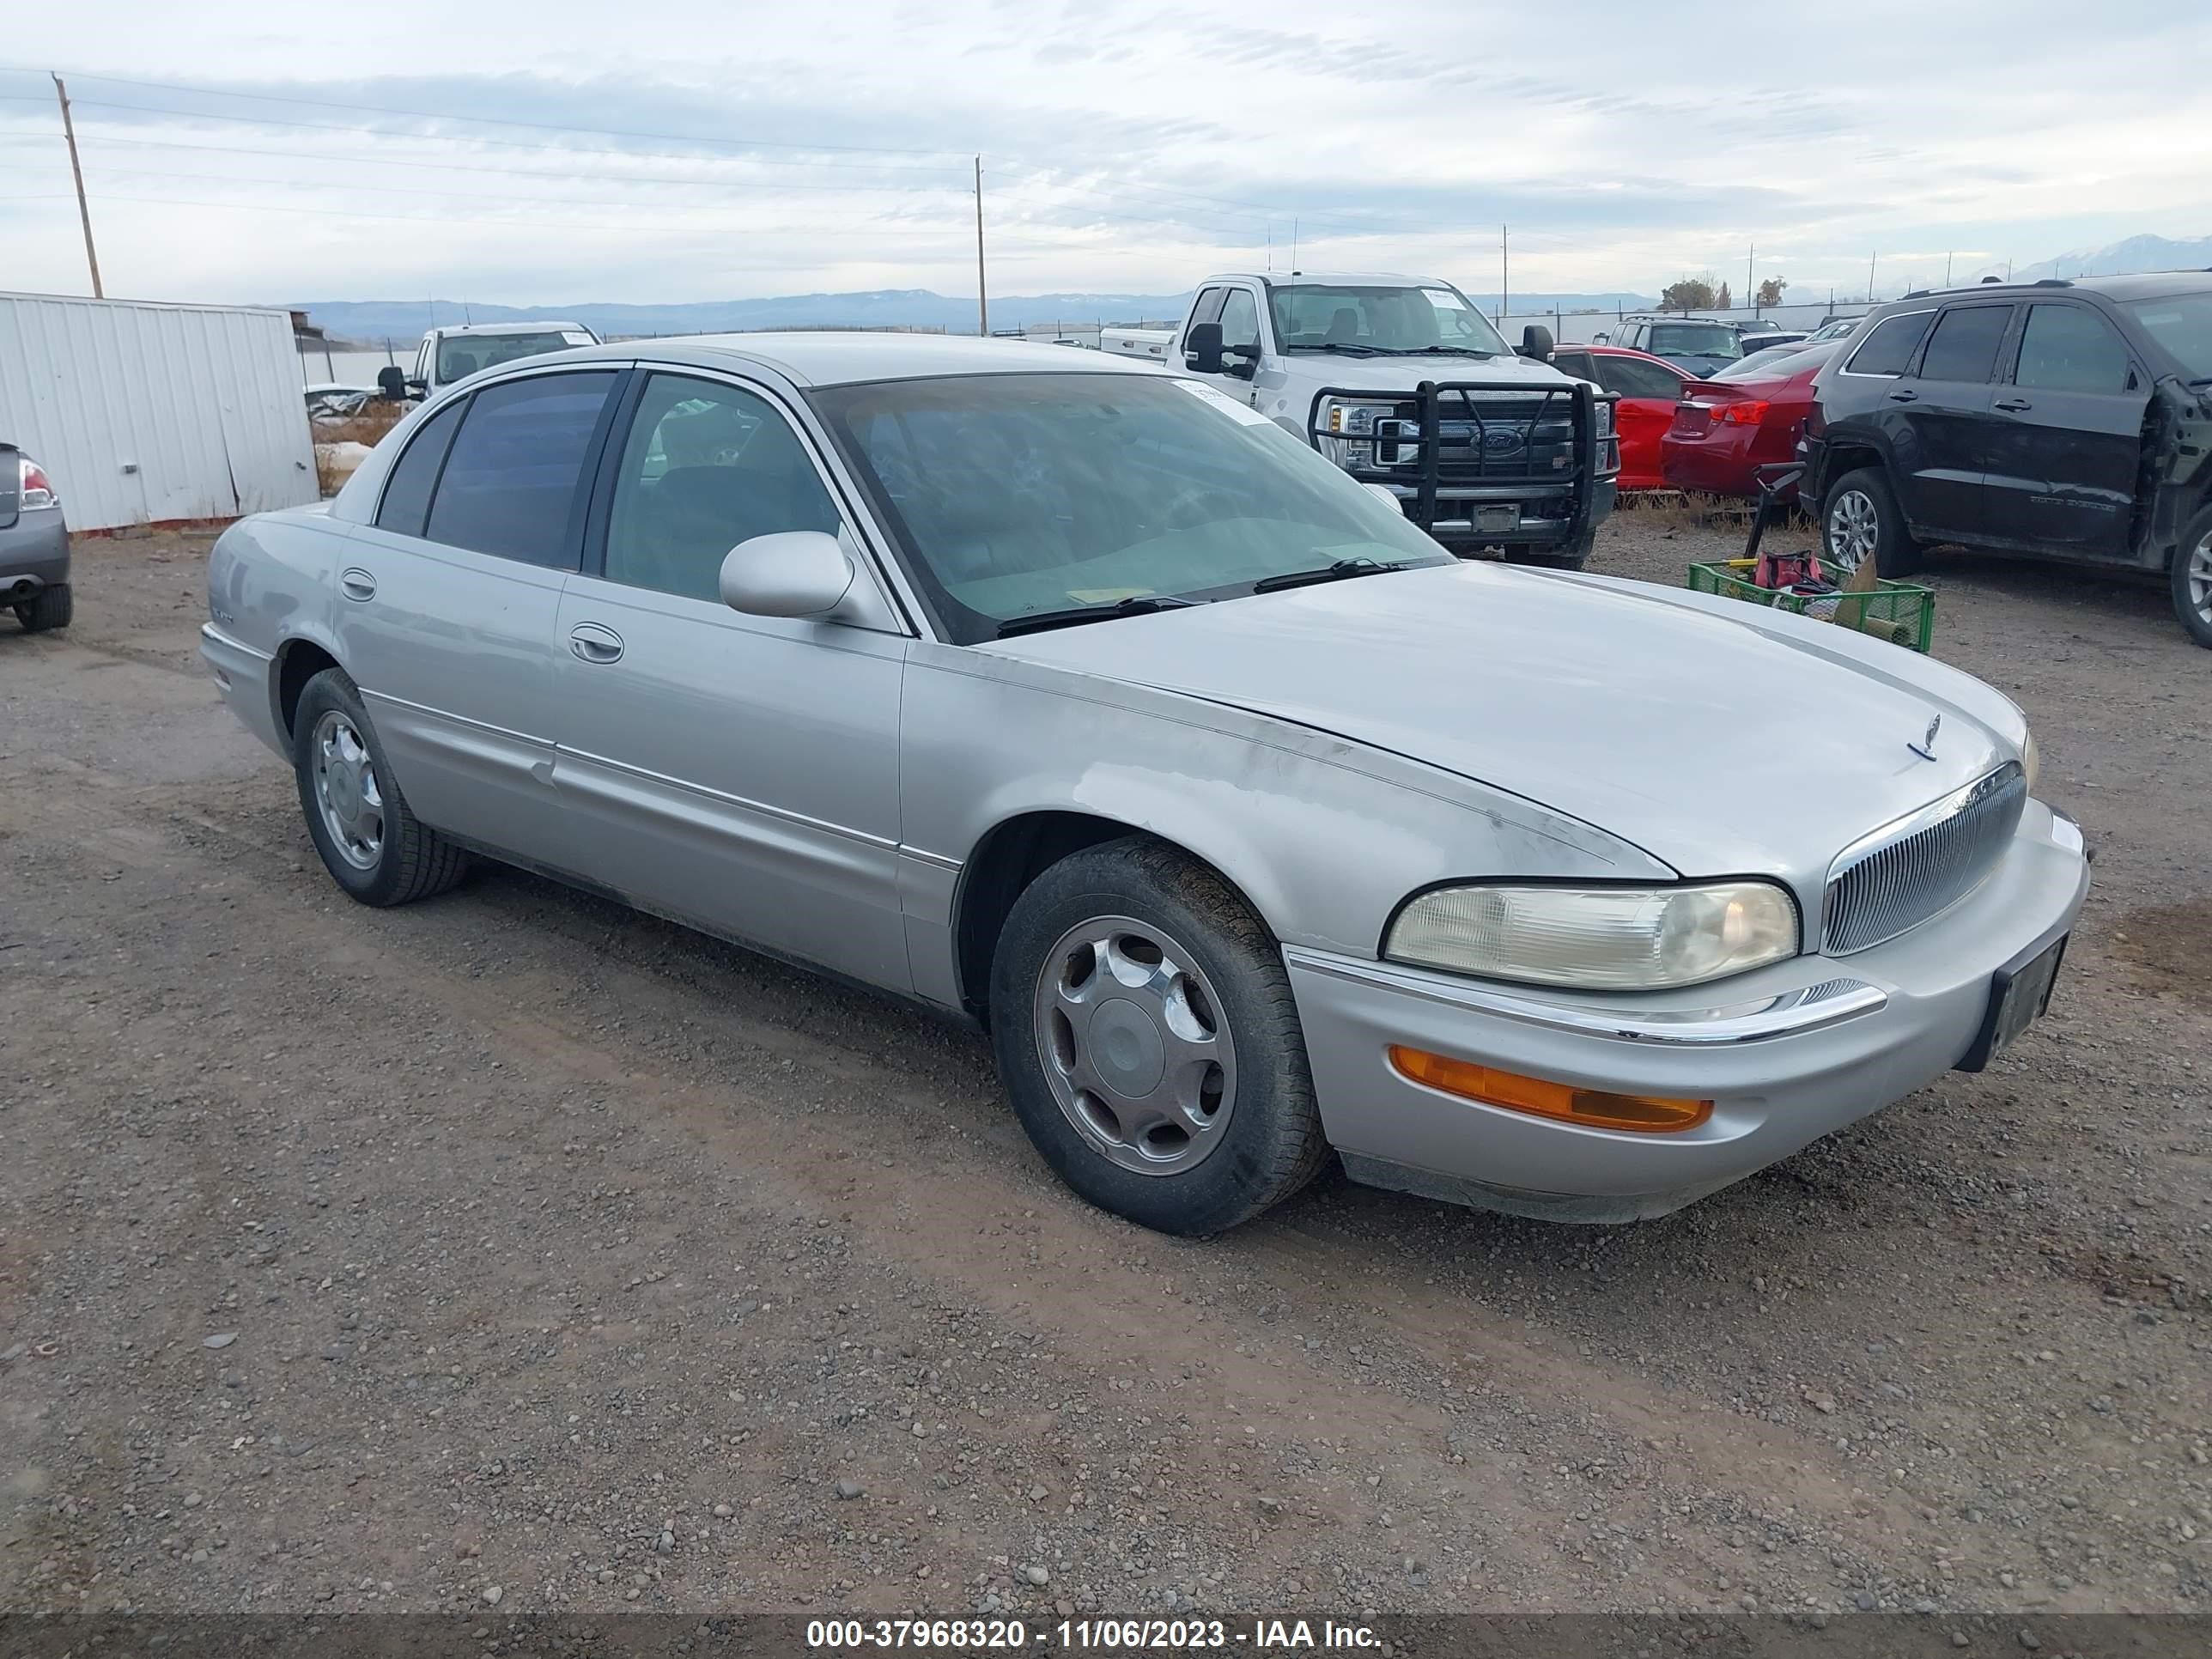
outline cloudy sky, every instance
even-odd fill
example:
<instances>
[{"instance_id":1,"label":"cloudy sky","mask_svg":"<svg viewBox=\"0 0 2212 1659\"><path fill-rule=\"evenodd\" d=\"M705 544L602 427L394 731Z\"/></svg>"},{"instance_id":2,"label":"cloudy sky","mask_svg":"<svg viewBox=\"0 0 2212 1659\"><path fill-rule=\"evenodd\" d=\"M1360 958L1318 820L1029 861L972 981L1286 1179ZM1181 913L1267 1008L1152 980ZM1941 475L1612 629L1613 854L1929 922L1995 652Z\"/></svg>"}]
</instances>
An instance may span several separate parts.
<instances>
[{"instance_id":1,"label":"cloudy sky","mask_svg":"<svg viewBox=\"0 0 2212 1659\"><path fill-rule=\"evenodd\" d=\"M973 157L981 155L994 292L1177 292L1205 270L1284 258L1295 226L1302 264L1414 268L1495 291L1499 224L1510 225L1516 291L1650 291L1685 273L1743 279L1747 253L1804 298L1865 290L1870 254L1881 291L2036 259L2136 234L2212 234L2212 6L2163 0L1858 0L1852 5L1401 0L1350 7L1337 0L661 0L641 8L545 0L386 0L334 10L225 0L84 0L12 9L0 56L0 288L81 292L85 266L48 69L68 76L108 293L158 299L445 298L516 303L694 301L854 288L974 292Z\"/></svg>"}]
</instances>

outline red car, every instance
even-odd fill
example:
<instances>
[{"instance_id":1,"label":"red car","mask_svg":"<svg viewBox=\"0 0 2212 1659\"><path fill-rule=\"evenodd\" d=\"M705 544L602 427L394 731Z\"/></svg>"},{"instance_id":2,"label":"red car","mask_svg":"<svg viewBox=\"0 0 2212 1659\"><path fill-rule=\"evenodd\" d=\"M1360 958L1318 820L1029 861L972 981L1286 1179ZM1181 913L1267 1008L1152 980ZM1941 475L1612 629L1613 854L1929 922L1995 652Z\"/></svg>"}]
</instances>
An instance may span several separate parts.
<instances>
[{"instance_id":1,"label":"red car","mask_svg":"<svg viewBox=\"0 0 2212 1659\"><path fill-rule=\"evenodd\" d=\"M1577 343L1557 347L1550 361L1565 374L1597 384L1619 395L1615 417L1622 456L1618 488L1628 490L1664 488L1659 447L1686 388L1697 383L1689 374L1662 359L1636 349L1610 345Z\"/></svg>"},{"instance_id":2,"label":"red car","mask_svg":"<svg viewBox=\"0 0 2212 1659\"><path fill-rule=\"evenodd\" d=\"M1814 404L1813 380L1838 348L1832 342L1799 352L1786 352L1766 362L1747 362L1702 380L1691 380L1660 444L1662 469L1666 484L1682 490L1741 497L1756 497L1755 467L1793 461L1796 443Z\"/></svg>"}]
</instances>

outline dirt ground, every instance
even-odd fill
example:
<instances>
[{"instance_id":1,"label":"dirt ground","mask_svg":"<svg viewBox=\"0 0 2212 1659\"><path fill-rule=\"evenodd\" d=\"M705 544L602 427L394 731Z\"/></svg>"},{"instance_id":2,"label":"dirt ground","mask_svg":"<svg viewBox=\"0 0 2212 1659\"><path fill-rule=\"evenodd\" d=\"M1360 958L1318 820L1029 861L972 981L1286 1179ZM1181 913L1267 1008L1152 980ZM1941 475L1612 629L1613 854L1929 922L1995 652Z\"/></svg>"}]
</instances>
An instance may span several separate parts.
<instances>
[{"instance_id":1,"label":"dirt ground","mask_svg":"<svg viewBox=\"0 0 2212 1659\"><path fill-rule=\"evenodd\" d=\"M204 538L83 544L76 626L64 636L0 635L0 1608L232 1610L1303 1611L1314 1615L1478 1609L2205 1610L2212 1600L2208 1337L2212 975L2212 656L2185 641L2159 589L1938 555L1936 652L2006 689L2036 721L2048 795L2081 818L2100 856L2053 1012L1985 1075L1954 1077L1682 1214L1622 1230L1560 1229L1322 1181L1269 1218L1212 1242L1171 1243L1089 1210L1053 1182L1004 1108L981 1038L516 872L486 867L448 898L383 913L347 902L314 860L287 771L222 709L195 656ZM1603 532L1595 568L1671 583L1730 536L1625 513Z\"/></svg>"}]
</instances>

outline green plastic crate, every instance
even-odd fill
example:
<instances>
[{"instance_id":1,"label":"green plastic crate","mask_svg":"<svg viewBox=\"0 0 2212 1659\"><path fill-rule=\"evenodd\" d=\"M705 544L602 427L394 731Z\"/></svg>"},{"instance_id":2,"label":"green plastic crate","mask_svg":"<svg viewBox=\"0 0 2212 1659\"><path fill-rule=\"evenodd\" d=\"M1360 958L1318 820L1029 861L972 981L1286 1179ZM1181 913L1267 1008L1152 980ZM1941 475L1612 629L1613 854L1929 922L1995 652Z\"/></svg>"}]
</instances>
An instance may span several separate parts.
<instances>
[{"instance_id":1,"label":"green plastic crate","mask_svg":"<svg viewBox=\"0 0 2212 1659\"><path fill-rule=\"evenodd\" d=\"M1926 653L1932 641L1935 592L1925 586L1881 578L1875 591L1863 594L1807 596L1757 586L1750 578L1754 560L1692 562L1687 586L1693 591L1717 594L1826 620L1842 616L1843 624Z\"/></svg>"}]
</instances>

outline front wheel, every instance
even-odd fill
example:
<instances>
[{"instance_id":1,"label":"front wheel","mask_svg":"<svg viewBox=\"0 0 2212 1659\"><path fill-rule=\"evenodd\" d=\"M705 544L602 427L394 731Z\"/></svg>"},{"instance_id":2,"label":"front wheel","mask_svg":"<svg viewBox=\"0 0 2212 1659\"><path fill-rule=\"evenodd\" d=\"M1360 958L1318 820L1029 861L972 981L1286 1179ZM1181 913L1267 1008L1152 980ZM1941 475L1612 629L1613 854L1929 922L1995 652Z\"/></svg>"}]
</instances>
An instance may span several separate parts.
<instances>
[{"instance_id":1,"label":"front wheel","mask_svg":"<svg viewBox=\"0 0 2212 1659\"><path fill-rule=\"evenodd\" d=\"M2212 649L2212 508L2209 508L2191 522L2174 553L2171 571L2172 596L2176 614L2186 631L2197 644Z\"/></svg>"},{"instance_id":2,"label":"front wheel","mask_svg":"<svg viewBox=\"0 0 2212 1659\"><path fill-rule=\"evenodd\" d=\"M349 896L363 904L388 908L451 888L465 870L465 854L415 817L398 787L357 690L344 672L332 667L314 676L301 691L294 721L295 771L302 808L313 843L330 874Z\"/></svg>"},{"instance_id":3,"label":"front wheel","mask_svg":"<svg viewBox=\"0 0 2212 1659\"><path fill-rule=\"evenodd\" d=\"M1912 538L1886 477L1878 468L1863 468L1841 476L1829 489L1822 509L1823 562L1838 576L1848 576L1871 556L1878 575L1891 578L1908 577L1920 566L1922 549Z\"/></svg>"},{"instance_id":4,"label":"front wheel","mask_svg":"<svg viewBox=\"0 0 2212 1659\"><path fill-rule=\"evenodd\" d=\"M1176 849L1140 836L1079 851L1045 871L1018 899L1001 933L993 966L990 1011L999 1072L1030 1139L1066 1184L1091 1203L1151 1229L1182 1237L1211 1234L1249 1218L1293 1193L1318 1170L1327 1152L1292 994L1276 941L1225 881Z\"/></svg>"}]
</instances>

